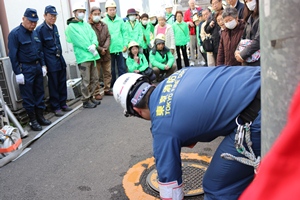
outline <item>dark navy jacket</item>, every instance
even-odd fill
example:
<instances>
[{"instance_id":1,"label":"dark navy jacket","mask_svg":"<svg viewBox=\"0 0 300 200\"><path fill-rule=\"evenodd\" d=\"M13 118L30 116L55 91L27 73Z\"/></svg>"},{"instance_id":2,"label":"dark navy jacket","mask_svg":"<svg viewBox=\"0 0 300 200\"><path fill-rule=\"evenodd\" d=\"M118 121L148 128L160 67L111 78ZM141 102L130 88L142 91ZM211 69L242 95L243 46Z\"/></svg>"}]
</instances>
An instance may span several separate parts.
<instances>
[{"instance_id":1,"label":"dark navy jacket","mask_svg":"<svg viewBox=\"0 0 300 200\"><path fill-rule=\"evenodd\" d=\"M62 55L62 49L60 41L60 37L58 31L57 26L54 24L52 29L47 25L45 21L43 23L36 28L36 30L40 38L42 43L45 61L47 68L48 72L52 72L61 70L67 67L64 59ZM59 56L56 55L59 54Z\"/></svg>"},{"instance_id":2,"label":"dark navy jacket","mask_svg":"<svg viewBox=\"0 0 300 200\"><path fill-rule=\"evenodd\" d=\"M39 61L40 65L43 66L45 65L41 42L36 31L34 29L32 32L27 30L21 23L20 26L19 26L15 28L9 33L8 38L8 43L9 55L14 73L17 75L22 73L22 63L30 64Z\"/></svg>"}]
</instances>

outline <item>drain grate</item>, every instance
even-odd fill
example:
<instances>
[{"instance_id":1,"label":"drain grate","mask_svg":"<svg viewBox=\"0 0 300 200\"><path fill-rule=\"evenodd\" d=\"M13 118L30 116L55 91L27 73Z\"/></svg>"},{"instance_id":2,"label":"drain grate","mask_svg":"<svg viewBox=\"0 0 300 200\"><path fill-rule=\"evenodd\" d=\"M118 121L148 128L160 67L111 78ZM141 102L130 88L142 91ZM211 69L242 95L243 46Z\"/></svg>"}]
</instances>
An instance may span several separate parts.
<instances>
[{"instance_id":1,"label":"drain grate","mask_svg":"<svg viewBox=\"0 0 300 200\"><path fill-rule=\"evenodd\" d=\"M183 161L182 164L183 175L182 175L184 187L184 192L186 197L189 196L194 196L199 195L204 193L202 183L203 177L205 172L207 168L206 166L196 163L187 161ZM157 179L158 179L157 172L155 168L151 171L150 171L147 177L147 182L149 186L153 189L158 192L159 191Z\"/></svg>"}]
</instances>

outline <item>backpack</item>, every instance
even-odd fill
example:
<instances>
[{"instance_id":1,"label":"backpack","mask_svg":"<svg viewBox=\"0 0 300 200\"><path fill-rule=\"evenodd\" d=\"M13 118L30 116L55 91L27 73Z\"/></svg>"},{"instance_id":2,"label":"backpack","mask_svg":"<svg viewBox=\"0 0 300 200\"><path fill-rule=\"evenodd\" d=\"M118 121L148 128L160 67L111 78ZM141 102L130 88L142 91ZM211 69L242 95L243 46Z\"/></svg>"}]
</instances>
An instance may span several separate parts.
<instances>
[{"instance_id":1,"label":"backpack","mask_svg":"<svg viewBox=\"0 0 300 200\"><path fill-rule=\"evenodd\" d=\"M22 141L21 136L18 129L14 127L7 125L5 125L0 131L0 158L2 158L6 156L16 150L20 149L22 146Z\"/></svg>"}]
</instances>

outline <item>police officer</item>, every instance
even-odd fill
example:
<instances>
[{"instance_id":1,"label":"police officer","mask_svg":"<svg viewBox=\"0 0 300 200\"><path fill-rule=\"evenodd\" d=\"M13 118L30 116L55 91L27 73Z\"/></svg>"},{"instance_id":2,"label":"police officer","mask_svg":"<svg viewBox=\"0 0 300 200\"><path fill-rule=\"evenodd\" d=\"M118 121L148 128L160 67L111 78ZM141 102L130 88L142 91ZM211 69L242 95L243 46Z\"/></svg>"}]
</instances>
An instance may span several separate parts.
<instances>
[{"instance_id":1,"label":"police officer","mask_svg":"<svg viewBox=\"0 0 300 200\"><path fill-rule=\"evenodd\" d=\"M183 200L183 185L181 159L181 147L192 147L198 142L208 142L220 136L225 136L215 153L203 179L204 199L211 200L215 199L230 200L237 199L241 193L254 178L254 168L258 166L260 150L260 67L219 67L207 68L185 68L176 72L156 86L152 85L147 77L133 73L127 73L119 77L114 84L113 91L116 101L122 105L127 116L135 116L151 121L151 129L153 141L153 151L159 179L158 181L161 199ZM244 156L246 151L243 135L250 136L245 139L253 151L247 149L248 157ZM245 165L236 161L246 161L250 166ZM221 155L225 158L234 160L221 159ZM238 126L238 138L236 136ZM251 137L251 141L246 140Z\"/></svg>"},{"instance_id":2,"label":"police officer","mask_svg":"<svg viewBox=\"0 0 300 200\"><path fill-rule=\"evenodd\" d=\"M16 76L16 81L19 85L21 94L23 101L23 105L30 119L30 126L34 131L38 131L42 130L41 125L47 125L51 124L51 121L44 119L43 112L45 108L44 100L43 102L44 97L43 76L46 76L47 70L44 60L44 55L43 55L41 42L35 30L34 30L37 24L38 19L37 11L31 8L27 8L22 19L22 23L11 31L8 36L8 43L9 55L12 65L13 70Z\"/></svg>"},{"instance_id":3,"label":"police officer","mask_svg":"<svg viewBox=\"0 0 300 200\"><path fill-rule=\"evenodd\" d=\"M62 116L65 114L61 111L69 111L72 109L66 105L67 96L66 77L66 64L62 54L62 50L57 27L55 24L57 17L57 12L55 7L51 5L45 7L44 15L45 21L40 25L36 28L37 34L38 33L42 43L44 56L47 69L48 83L50 98L49 102L56 116Z\"/></svg>"}]
</instances>

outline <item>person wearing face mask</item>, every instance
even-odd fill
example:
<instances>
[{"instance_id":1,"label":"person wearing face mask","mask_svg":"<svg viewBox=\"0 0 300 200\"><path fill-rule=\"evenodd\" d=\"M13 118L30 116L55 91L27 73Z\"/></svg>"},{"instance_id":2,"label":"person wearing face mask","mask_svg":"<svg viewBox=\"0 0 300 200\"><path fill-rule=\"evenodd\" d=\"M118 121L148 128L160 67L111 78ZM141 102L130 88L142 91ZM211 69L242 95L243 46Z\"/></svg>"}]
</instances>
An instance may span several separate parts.
<instances>
[{"instance_id":1,"label":"person wearing face mask","mask_svg":"<svg viewBox=\"0 0 300 200\"><path fill-rule=\"evenodd\" d=\"M250 57L256 52L261 49L260 48L260 38L259 19L259 0L244 0L246 7L245 5L244 12L244 19L242 19L246 22L244 32L242 38L243 39L247 39L251 40L251 44L241 51L236 51L235 54L235 58L244 65L247 66L260 66L260 59L259 57L257 61L251 62L247 62L246 59Z\"/></svg>"},{"instance_id":2,"label":"person wearing face mask","mask_svg":"<svg viewBox=\"0 0 300 200\"><path fill-rule=\"evenodd\" d=\"M100 20L101 18L101 9L95 6L91 8L89 19L89 22L91 26L95 32L96 33L99 44L97 48L98 53L102 56L101 57L98 61L97 59L97 65L99 80L104 83L104 95L112 96L112 90L110 89L111 79L111 58L110 54L109 47L111 41L111 37L106 24ZM98 84L96 89L94 93L95 98L98 99L102 99L102 97L100 93L100 84Z\"/></svg>"},{"instance_id":3,"label":"person wearing face mask","mask_svg":"<svg viewBox=\"0 0 300 200\"><path fill-rule=\"evenodd\" d=\"M149 16L150 24L149 22L150 26L150 30L153 35L154 33L155 26L159 23L158 22L156 14L151 12L150 14L149 12ZM154 38L153 39L154 41Z\"/></svg>"},{"instance_id":4,"label":"person wearing face mask","mask_svg":"<svg viewBox=\"0 0 300 200\"><path fill-rule=\"evenodd\" d=\"M135 41L140 44L142 44L143 40L143 33L142 28L139 21L138 21L136 17L137 15L136 10L133 8L127 10L127 16L129 20L125 22L125 30L128 37L128 44L130 40L131 41Z\"/></svg>"},{"instance_id":5,"label":"person wearing face mask","mask_svg":"<svg viewBox=\"0 0 300 200\"><path fill-rule=\"evenodd\" d=\"M226 0L227 3L230 7L235 8L236 8L238 12L238 19L243 19L243 16L244 4L239 1L241 0Z\"/></svg>"},{"instance_id":6,"label":"person wearing face mask","mask_svg":"<svg viewBox=\"0 0 300 200\"><path fill-rule=\"evenodd\" d=\"M239 20L238 17L238 12L236 8L230 7L226 7L224 10L222 15L224 24L226 28L221 32L221 36L220 41L217 57L217 66L221 65L238 66L242 64L236 60L234 54L235 51L239 43L243 33L244 29L244 23Z\"/></svg>"},{"instance_id":7,"label":"person wearing face mask","mask_svg":"<svg viewBox=\"0 0 300 200\"><path fill-rule=\"evenodd\" d=\"M100 59L100 56L97 50L98 44L97 36L92 28L88 23L83 21L85 14L86 9L83 3L76 3L73 7L73 12L75 17L73 17L67 20L67 27L65 32L66 36L67 42L72 43L74 50L76 59L81 75L82 79L81 84L81 90L83 106L85 108L94 108L102 103L94 98L94 92L99 82L98 72L96 67L96 60Z\"/></svg>"},{"instance_id":8,"label":"person wearing face mask","mask_svg":"<svg viewBox=\"0 0 300 200\"><path fill-rule=\"evenodd\" d=\"M141 44L139 45L143 48L143 52L149 64L149 53L150 37L150 29L151 27L149 21L148 23L149 18L148 14L144 13L140 16L141 21L140 24L142 28L141 28L143 32L143 39Z\"/></svg>"}]
</instances>

